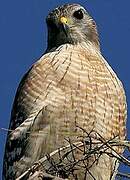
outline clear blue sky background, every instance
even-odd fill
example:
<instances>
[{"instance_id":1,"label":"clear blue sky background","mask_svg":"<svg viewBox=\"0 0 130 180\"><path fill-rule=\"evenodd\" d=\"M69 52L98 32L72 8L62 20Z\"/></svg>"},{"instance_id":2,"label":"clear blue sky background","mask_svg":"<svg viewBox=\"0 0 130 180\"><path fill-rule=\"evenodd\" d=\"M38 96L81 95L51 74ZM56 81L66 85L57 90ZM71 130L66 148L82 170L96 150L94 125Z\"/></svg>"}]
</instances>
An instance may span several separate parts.
<instances>
[{"instance_id":1,"label":"clear blue sky background","mask_svg":"<svg viewBox=\"0 0 130 180\"><path fill-rule=\"evenodd\" d=\"M20 80L23 75L31 65L33 63L42 55L46 48L47 33L46 29L45 18L49 11L58 5L63 4L69 2L76 2L81 4L86 7L97 23L99 32L102 52L119 77L123 82L126 91L128 104L128 109L130 109L129 102L130 104L130 0L77 0L73 1L69 0L68 1L62 0L7 0L0 0L0 127L7 128L9 123L10 113L13 100L15 95L16 89ZM4 149L5 140L6 136L6 132L0 130L0 171L2 168L2 161ZM128 134L129 136L130 122L127 122ZM130 118L130 114L128 114L128 119ZM126 170L126 167L122 168Z\"/></svg>"}]
</instances>

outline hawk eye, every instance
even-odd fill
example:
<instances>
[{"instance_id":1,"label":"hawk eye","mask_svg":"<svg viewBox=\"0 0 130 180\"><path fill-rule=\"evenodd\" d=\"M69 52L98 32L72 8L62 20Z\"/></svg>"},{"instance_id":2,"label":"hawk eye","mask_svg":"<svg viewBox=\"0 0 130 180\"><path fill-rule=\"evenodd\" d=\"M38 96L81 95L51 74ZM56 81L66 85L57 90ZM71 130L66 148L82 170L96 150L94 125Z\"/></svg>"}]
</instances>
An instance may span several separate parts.
<instances>
[{"instance_id":1,"label":"hawk eye","mask_svg":"<svg viewBox=\"0 0 130 180\"><path fill-rule=\"evenodd\" d=\"M83 13L81 9L79 10L78 10L73 13L73 15L75 18L80 20L83 19Z\"/></svg>"}]
</instances>

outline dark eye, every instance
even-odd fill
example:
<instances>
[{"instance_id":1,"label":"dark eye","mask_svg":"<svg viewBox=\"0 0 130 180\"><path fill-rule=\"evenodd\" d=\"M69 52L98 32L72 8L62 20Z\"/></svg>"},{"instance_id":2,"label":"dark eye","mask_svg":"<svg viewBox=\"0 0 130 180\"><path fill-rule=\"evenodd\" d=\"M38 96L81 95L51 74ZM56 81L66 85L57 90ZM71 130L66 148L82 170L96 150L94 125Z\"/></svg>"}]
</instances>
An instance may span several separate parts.
<instances>
[{"instance_id":1,"label":"dark eye","mask_svg":"<svg viewBox=\"0 0 130 180\"><path fill-rule=\"evenodd\" d=\"M75 18L80 20L83 19L83 13L81 9L79 10L78 10L73 13L73 15Z\"/></svg>"}]
</instances>

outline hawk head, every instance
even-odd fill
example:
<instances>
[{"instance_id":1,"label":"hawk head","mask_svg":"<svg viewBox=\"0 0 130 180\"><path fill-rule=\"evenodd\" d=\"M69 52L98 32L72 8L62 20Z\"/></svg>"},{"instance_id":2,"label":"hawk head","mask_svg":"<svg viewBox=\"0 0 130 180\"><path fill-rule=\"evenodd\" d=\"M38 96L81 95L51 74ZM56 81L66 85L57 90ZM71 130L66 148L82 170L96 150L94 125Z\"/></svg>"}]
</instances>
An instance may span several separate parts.
<instances>
[{"instance_id":1,"label":"hawk head","mask_svg":"<svg viewBox=\"0 0 130 180\"><path fill-rule=\"evenodd\" d=\"M77 4L65 4L65 5L58 7L51 12L49 14L46 19L48 30L48 50L59 46L66 43L73 44L75 44L83 42L90 42L94 44L99 48L98 34L97 31L96 24L89 14L88 13L81 5Z\"/></svg>"}]
</instances>

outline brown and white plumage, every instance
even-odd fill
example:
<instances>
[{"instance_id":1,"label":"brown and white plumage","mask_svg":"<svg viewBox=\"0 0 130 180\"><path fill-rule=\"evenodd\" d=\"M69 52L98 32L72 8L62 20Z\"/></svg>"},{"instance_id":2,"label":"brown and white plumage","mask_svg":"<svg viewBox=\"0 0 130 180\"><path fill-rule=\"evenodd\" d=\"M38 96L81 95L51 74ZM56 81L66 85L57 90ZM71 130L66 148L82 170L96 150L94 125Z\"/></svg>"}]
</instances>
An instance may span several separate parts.
<instances>
[{"instance_id":1,"label":"brown and white plumage","mask_svg":"<svg viewBox=\"0 0 130 180\"><path fill-rule=\"evenodd\" d=\"M80 134L82 132L77 129L77 125L85 129L88 133L92 130L94 130L107 140L117 136L121 139L125 139L126 106L126 100L123 87L119 79L111 68L101 54L99 45L97 32L95 23L83 7L77 4L68 4L55 9L47 16L48 32L48 47L45 55L42 56L39 61L36 62L26 74L22 80L17 91L13 107L11 118L10 127L13 131L8 135L7 140L4 161L4 179L13 179L18 176L32 165L36 161L47 153L51 152L65 145L64 137L69 137L75 142ZM98 180L108 180L113 172L114 162L115 161L105 155L100 158L99 163L92 167L91 172L96 178ZM61 21L61 17L65 17L67 21ZM73 13L81 11L78 16ZM123 152L119 147L118 152ZM91 179L90 175L88 174L87 178Z\"/></svg>"}]
</instances>

